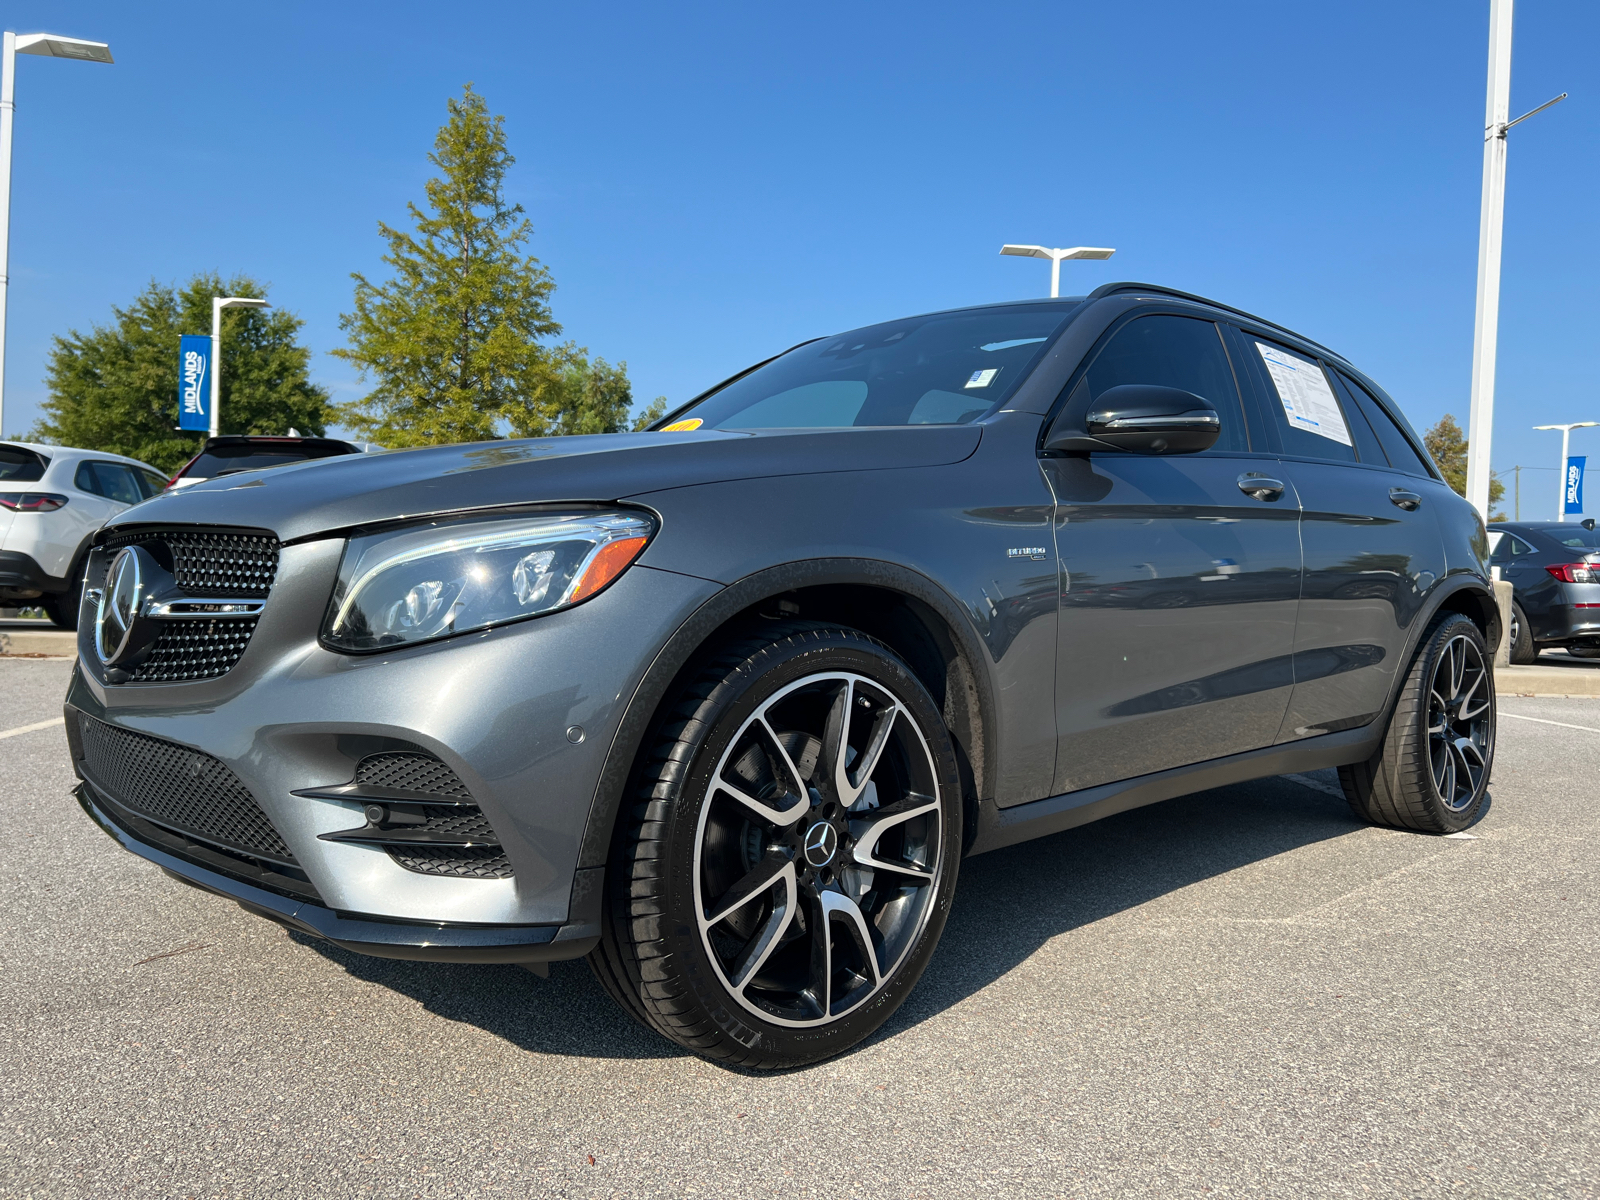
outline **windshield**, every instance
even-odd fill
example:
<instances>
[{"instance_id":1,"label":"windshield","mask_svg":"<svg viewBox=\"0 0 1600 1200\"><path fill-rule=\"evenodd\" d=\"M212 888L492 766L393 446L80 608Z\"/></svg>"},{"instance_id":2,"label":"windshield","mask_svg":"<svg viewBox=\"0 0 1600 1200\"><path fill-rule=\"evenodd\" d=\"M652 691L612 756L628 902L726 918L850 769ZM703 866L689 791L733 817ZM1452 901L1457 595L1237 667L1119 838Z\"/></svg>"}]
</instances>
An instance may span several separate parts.
<instances>
[{"instance_id":1,"label":"windshield","mask_svg":"<svg viewBox=\"0 0 1600 1200\"><path fill-rule=\"evenodd\" d=\"M676 417L667 428L751 429L960 424L977 419L1007 399L1041 356L1072 310L1059 304L1010 306L911 318L860 329L802 345L718 391Z\"/></svg>"},{"instance_id":2,"label":"windshield","mask_svg":"<svg viewBox=\"0 0 1600 1200\"><path fill-rule=\"evenodd\" d=\"M224 445L202 451L185 474L200 480L236 472L269 468L308 460L341 455L351 452L335 446L313 445Z\"/></svg>"}]
</instances>

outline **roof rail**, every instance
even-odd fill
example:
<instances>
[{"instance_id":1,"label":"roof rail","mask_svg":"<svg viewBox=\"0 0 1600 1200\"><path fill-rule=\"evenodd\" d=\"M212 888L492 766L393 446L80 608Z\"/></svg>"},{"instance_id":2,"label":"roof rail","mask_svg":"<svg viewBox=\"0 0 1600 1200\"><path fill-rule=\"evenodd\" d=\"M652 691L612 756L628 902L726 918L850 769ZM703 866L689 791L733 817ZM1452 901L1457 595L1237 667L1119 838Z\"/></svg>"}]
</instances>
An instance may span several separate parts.
<instances>
[{"instance_id":1,"label":"roof rail","mask_svg":"<svg viewBox=\"0 0 1600 1200\"><path fill-rule=\"evenodd\" d=\"M1131 282L1120 282L1103 285L1088 295L1087 300L1092 301L1108 296L1133 292L1148 292L1198 303L1243 317L1288 335L1343 363L1347 363L1345 357L1293 330L1244 310L1195 294L1160 285Z\"/></svg>"}]
</instances>

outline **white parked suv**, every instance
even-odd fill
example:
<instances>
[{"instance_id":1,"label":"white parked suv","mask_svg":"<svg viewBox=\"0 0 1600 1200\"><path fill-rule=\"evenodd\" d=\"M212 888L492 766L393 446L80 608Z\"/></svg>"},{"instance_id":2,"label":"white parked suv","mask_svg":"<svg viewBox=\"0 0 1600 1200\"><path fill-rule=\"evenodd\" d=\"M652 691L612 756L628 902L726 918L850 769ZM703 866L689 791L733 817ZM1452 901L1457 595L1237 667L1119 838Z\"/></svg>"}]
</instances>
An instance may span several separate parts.
<instances>
[{"instance_id":1,"label":"white parked suv","mask_svg":"<svg viewBox=\"0 0 1600 1200\"><path fill-rule=\"evenodd\" d=\"M19 442L0 442L0 606L38 604L60 628L75 629L89 543L96 530L109 518L165 489L168 479L148 464L110 453Z\"/></svg>"}]
</instances>

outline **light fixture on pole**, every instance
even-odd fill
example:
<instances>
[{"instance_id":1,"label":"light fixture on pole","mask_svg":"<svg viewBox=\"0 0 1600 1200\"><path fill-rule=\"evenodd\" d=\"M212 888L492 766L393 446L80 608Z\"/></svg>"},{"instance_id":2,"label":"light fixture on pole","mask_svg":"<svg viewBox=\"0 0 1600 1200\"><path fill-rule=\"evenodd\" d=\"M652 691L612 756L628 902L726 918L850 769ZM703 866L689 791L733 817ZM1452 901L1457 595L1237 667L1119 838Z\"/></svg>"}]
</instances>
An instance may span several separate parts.
<instances>
[{"instance_id":1,"label":"light fixture on pole","mask_svg":"<svg viewBox=\"0 0 1600 1200\"><path fill-rule=\"evenodd\" d=\"M1562 434L1561 456L1558 468L1558 502L1556 519L1559 523L1564 521L1567 477L1567 470L1570 430L1577 428L1600 426L1600 422L1587 421L1565 424L1541 425L1533 428L1541 431L1560 430Z\"/></svg>"},{"instance_id":2,"label":"light fixture on pole","mask_svg":"<svg viewBox=\"0 0 1600 1200\"><path fill-rule=\"evenodd\" d=\"M218 436L220 425L220 384L222 363L221 348L221 315L223 309L236 307L253 308L269 307L263 299L240 297L214 297L213 302L213 313L211 337L212 357L209 438Z\"/></svg>"},{"instance_id":3,"label":"light fixture on pole","mask_svg":"<svg viewBox=\"0 0 1600 1200\"><path fill-rule=\"evenodd\" d=\"M1006 244L1000 251L1001 255L1023 256L1051 260L1051 298L1059 298L1060 263L1064 260L1108 259L1116 252L1112 248L1077 247L1064 249L1030 245L1018 245Z\"/></svg>"},{"instance_id":4,"label":"light fixture on pole","mask_svg":"<svg viewBox=\"0 0 1600 1200\"><path fill-rule=\"evenodd\" d=\"M25 54L73 59L111 64L113 60L108 45L104 43L40 33L18 35L8 31L3 34L3 51L0 55L0 436L4 435L5 334L8 281L10 194L16 54Z\"/></svg>"},{"instance_id":5,"label":"light fixture on pole","mask_svg":"<svg viewBox=\"0 0 1600 1200\"><path fill-rule=\"evenodd\" d=\"M1467 498L1487 521L1491 455L1507 140L1508 129L1567 97L1567 92L1514 120L1508 120L1509 104L1513 0L1490 0L1490 31L1475 330L1468 430Z\"/></svg>"}]
</instances>

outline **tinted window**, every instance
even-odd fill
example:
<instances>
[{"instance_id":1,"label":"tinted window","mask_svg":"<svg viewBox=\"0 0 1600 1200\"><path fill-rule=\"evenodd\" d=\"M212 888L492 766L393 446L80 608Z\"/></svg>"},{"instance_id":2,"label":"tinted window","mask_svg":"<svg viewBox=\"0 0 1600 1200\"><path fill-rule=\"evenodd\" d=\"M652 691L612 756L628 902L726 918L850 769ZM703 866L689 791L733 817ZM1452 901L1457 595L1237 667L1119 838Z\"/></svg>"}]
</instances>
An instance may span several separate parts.
<instances>
[{"instance_id":1,"label":"tinted window","mask_svg":"<svg viewBox=\"0 0 1600 1200\"><path fill-rule=\"evenodd\" d=\"M1341 462L1357 460L1352 424L1326 372L1318 361L1246 332L1243 339L1248 353L1256 354L1267 395L1268 419L1276 422L1284 454Z\"/></svg>"},{"instance_id":2,"label":"tinted window","mask_svg":"<svg viewBox=\"0 0 1600 1200\"><path fill-rule=\"evenodd\" d=\"M144 490L147 497L152 497L164 491L168 482L167 478L155 472L137 468L136 475Z\"/></svg>"},{"instance_id":3,"label":"tinted window","mask_svg":"<svg viewBox=\"0 0 1600 1200\"><path fill-rule=\"evenodd\" d=\"M1340 391L1341 403L1360 462L1382 466L1389 466L1387 456L1368 419L1348 390L1349 385L1342 375L1333 371L1332 376Z\"/></svg>"},{"instance_id":4,"label":"tinted window","mask_svg":"<svg viewBox=\"0 0 1600 1200\"><path fill-rule=\"evenodd\" d=\"M1600 549L1600 531L1587 530L1580 526L1573 526L1567 529L1559 530L1546 529L1545 533L1563 547L1582 549Z\"/></svg>"},{"instance_id":5,"label":"tinted window","mask_svg":"<svg viewBox=\"0 0 1600 1200\"><path fill-rule=\"evenodd\" d=\"M1401 471L1431 478L1428 467L1406 436L1372 396L1360 385L1348 377L1340 374L1341 380L1381 442L1391 465Z\"/></svg>"},{"instance_id":6,"label":"tinted window","mask_svg":"<svg viewBox=\"0 0 1600 1200\"><path fill-rule=\"evenodd\" d=\"M1010 396L1043 353L1070 311L1060 306L1019 306L934 315L892 322L818 340L795 349L726 386L675 418L673 423L698 422L689 428L755 429L965 423L979 418Z\"/></svg>"},{"instance_id":7,"label":"tinted window","mask_svg":"<svg viewBox=\"0 0 1600 1200\"><path fill-rule=\"evenodd\" d=\"M264 444L225 444L208 448L200 454L185 475L199 479L206 479L229 473L267 468L314 459L336 456L352 452L336 446L328 445Z\"/></svg>"},{"instance_id":8,"label":"tinted window","mask_svg":"<svg viewBox=\"0 0 1600 1200\"><path fill-rule=\"evenodd\" d=\"M1492 563L1502 563L1516 557L1534 553L1534 548L1526 542L1509 533L1491 530L1489 535L1493 548L1491 559Z\"/></svg>"},{"instance_id":9,"label":"tinted window","mask_svg":"<svg viewBox=\"0 0 1600 1200\"><path fill-rule=\"evenodd\" d=\"M1178 316L1154 315L1139 317L1118 329L1095 357L1088 371L1074 387L1063 418L1077 429L1096 400L1112 387L1128 384L1149 384L1180 389L1205 398L1215 407L1222 421L1222 431L1211 452L1244 452L1250 449L1233 370L1216 325L1206 320Z\"/></svg>"},{"instance_id":10,"label":"tinted window","mask_svg":"<svg viewBox=\"0 0 1600 1200\"><path fill-rule=\"evenodd\" d=\"M80 464L75 474L74 484L78 489L124 504L137 504L146 498L131 468L115 463L90 461Z\"/></svg>"},{"instance_id":11,"label":"tinted window","mask_svg":"<svg viewBox=\"0 0 1600 1200\"><path fill-rule=\"evenodd\" d=\"M0 481L15 483L34 482L41 479L49 461L31 451L21 448L0 446Z\"/></svg>"}]
</instances>

